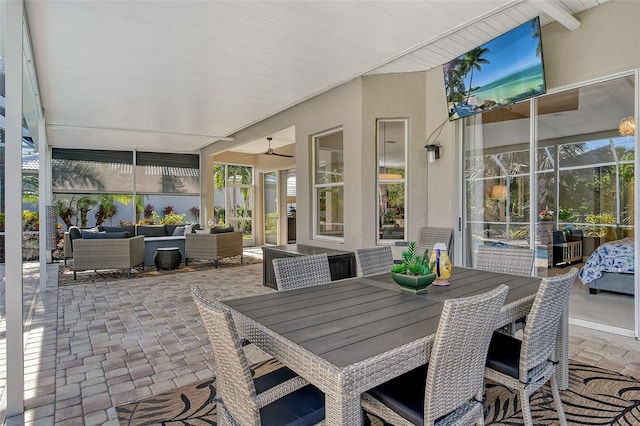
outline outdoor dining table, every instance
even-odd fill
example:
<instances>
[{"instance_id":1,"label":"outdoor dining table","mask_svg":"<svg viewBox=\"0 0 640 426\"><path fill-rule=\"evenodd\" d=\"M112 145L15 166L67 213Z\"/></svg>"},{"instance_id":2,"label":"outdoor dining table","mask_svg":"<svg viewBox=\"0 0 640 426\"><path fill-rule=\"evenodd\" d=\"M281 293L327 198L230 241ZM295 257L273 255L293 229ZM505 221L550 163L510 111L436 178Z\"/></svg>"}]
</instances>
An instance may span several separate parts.
<instances>
[{"instance_id":1,"label":"outdoor dining table","mask_svg":"<svg viewBox=\"0 0 640 426\"><path fill-rule=\"evenodd\" d=\"M467 297L485 292L505 283L510 289L496 329L528 314L542 278L518 276L455 266L448 287L430 286L426 293L418 295L402 292L388 274L347 279L321 285L223 301L232 310L238 333L293 370L325 393L326 425L353 425L362 423L360 399L363 392L428 362L432 343L437 329L444 301L451 298ZM557 343L559 384L562 389L568 388L568 312L564 313Z\"/></svg>"}]
</instances>

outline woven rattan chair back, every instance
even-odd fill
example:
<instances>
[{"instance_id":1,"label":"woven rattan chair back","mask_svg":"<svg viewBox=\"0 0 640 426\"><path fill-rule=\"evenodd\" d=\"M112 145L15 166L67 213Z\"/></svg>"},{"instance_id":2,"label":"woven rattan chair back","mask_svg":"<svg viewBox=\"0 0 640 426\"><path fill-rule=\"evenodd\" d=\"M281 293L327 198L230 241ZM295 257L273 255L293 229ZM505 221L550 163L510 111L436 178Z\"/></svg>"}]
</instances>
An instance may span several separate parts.
<instances>
[{"instance_id":1,"label":"woven rattan chair back","mask_svg":"<svg viewBox=\"0 0 640 426\"><path fill-rule=\"evenodd\" d=\"M454 242L453 237L453 229L449 228L423 227L420 231L418 242L418 253L422 254L427 249L432 250L436 243L442 243L446 244L450 260L453 262L453 246Z\"/></svg>"},{"instance_id":2,"label":"woven rattan chair back","mask_svg":"<svg viewBox=\"0 0 640 426\"><path fill-rule=\"evenodd\" d=\"M355 249L355 254L357 265L358 276L366 276L380 274L389 272L393 265L393 258L392 251L390 246L383 246L379 247Z\"/></svg>"},{"instance_id":3,"label":"woven rattan chair back","mask_svg":"<svg viewBox=\"0 0 640 426\"><path fill-rule=\"evenodd\" d=\"M478 247L477 264L478 269L502 273L527 276L532 276L535 255L533 250L522 248L502 247L482 245Z\"/></svg>"},{"instance_id":4,"label":"woven rattan chair back","mask_svg":"<svg viewBox=\"0 0 640 426\"><path fill-rule=\"evenodd\" d=\"M239 338L229 309L218 303L204 299L197 286L192 286L192 296L198 308L208 334L212 347L217 368L216 373L218 384L218 393L224 403L224 407L234 419L243 425L260 425L260 414L258 410L251 409L251 400L256 395L256 391L249 366Z\"/></svg>"},{"instance_id":5,"label":"woven rattan chair back","mask_svg":"<svg viewBox=\"0 0 640 426\"><path fill-rule=\"evenodd\" d=\"M495 329L498 316L508 292L507 285L501 285L495 289L486 293L470 297L445 301L429 361L425 393L425 425L431 425L439 418L452 412L471 400L483 389L484 371L487 353L492 334Z\"/></svg>"},{"instance_id":6,"label":"woven rattan chair back","mask_svg":"<svg viewBox=\"0 0 640 426\"><path fill-rule=\"evenodd\" d=\"M527 319L527 323L524 330L519 368L521 381L528 377L531 370L550 359L555 359L555 346L561 317L568 307L569 296L578 271L576 268L572 268L569 272L563 275L543 279Z\"/></svg>"},{"instance_id":7,"label":"woven rattan chair back","mask_svg":"<svg viewBox=\"0 0 640 426\"><path fill-rule=\"evenodd\" d=\"M278 290L287 290L329 283L331 279L330 269L327 255L323 253L315 255L280 258L273 259L273 267Z\"/></svg>"}]
</instances>

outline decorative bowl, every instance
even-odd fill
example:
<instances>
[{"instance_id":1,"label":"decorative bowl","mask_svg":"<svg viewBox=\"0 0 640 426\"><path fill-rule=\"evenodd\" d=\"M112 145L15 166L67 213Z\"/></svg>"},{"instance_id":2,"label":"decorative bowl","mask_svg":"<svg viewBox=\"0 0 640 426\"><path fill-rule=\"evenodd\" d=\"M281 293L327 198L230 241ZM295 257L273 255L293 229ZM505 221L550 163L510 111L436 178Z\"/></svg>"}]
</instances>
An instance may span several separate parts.
<instances>
[{"instance_id":1,"label":"decorative bowl","mask_svg":"<svg viewBox=\"0 0 640 426\"><path fill-rule=\"evenodd\" d=\"M426 292L428 286L433 283L436 278L436 273L433 273L425 275L411 275L399 273L391 272L391 275L394 281L400 286L402 290L416 294Z\"/></svg>"}]
</instances>

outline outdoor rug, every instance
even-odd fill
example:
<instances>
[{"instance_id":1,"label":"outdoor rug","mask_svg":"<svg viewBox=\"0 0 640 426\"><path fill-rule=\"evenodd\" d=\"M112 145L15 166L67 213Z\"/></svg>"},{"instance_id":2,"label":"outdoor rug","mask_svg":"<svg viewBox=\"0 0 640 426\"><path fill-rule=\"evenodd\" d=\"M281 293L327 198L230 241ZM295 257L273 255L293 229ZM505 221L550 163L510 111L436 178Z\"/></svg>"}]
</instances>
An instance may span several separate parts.
<instances>
[{"instance_id":1,"label":"outdoor rug","mask_svg":"<svg viewBox=\"0 0 640 426\"><path fill-rule=\"evenodd\" d=\"M622 375L608 370L570 361L570 389L560 392L568 424L573 425L640 425L640 381L632 377ZM215 378L180 388L173 391L115 408L121 425L216 425L216 405L213 401L216 395ZM487 401L485 407L485 420L487 425L523 425L518 396L502 386L487 383ZM555 425L559 423L556 413L550 389L546 387L532 396L531 401L534 424L539 425ZM255 365L252 370L256 377L278 368L279 363L273 359ZM379 419L371 417L364 422L374 425L383 425Z\"/></svg>"},{"instance_id":2,"label":"outdoor rug","mask_svg":"<svg viewBox=\"0 0 640 426\"><path fill-rule=\"evenodd\" d=\"M90 270L77 272L77 280L73 280L73 271L72 260L68 260L66 265L60 264L58 279L58 285L62 286L69 285L74 285L86 283L109 282L140 278L163 276L170 274L178 274L188 272L207 270L215 270L216 266L214 260L201 260L195 259L190 261L187 267L183 261L179 268L171 270L157 270L154 265L132 269L130 278L129 279L125 270L100 270L96 271ZM222 259L218 262L217 268L229 268L243 266L238 255L234 257ZM262 254L255 251L244 251L244 265L262 263Z\"/></svg>"}]
</instances>

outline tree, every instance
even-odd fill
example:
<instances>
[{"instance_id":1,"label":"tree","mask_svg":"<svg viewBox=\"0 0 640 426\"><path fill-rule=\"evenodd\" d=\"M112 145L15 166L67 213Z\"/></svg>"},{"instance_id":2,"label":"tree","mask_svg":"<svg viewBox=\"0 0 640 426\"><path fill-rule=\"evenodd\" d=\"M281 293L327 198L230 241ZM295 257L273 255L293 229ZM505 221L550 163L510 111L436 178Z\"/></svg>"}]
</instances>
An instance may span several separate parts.
<instances>
[{"instance_id":1,"label":"tree","mask_svg":"<svg viewBox=\"0 0 640 426\"><path fill-rule=\"evenodd\" d=\"M79 215L81 227L86 228L87 226L87 213L99 202L91 196L85 196L77 200L77 211Z\"/></svg>"},{"instance_id":2,"label":"tree","mask_svg":"<svg viewBox=\"0 0 640 426\"><path fill-rule=\"evenodd\" d=\"M118 209L116 202L116 197L112 194L101 194L100 198L98 210L95 214L96 222L96 226L101 225L105 220L110 219L117 214Z\"/></svg>"},{"instance_id":3,"label":"tree","mask_svg":"<svg viewBox=\"0 0 640 426\"><path fill-rule=\"evenodd\" d=\"M465 54L465 59L466 67L465 74L470 73L469 84L466 100L468 102L470 96L473 90L474 90L472 82L473 82L473 74L474 70L481 71L482 67L481 65L490 63L490 61L483 57L485 55L489 53L489 48L478 47L473 49Z\"/></svg>"},{"instance_id":4,"label":"tree","mask_svg":"<svg viewBox=\"0 0 640 426\"><path fill-rule=\"evenodd\" d=\"M228 201L227 205L231 206L231 212L227 217L231 225L238 230L244 230L251 217L251 210L248 205L251 194L252 187L243 185L251 185L253 181L252 167L244 166L226 165L214 165L214 186L220 191L224 191L227 182L232 189L225 191L225 197ZM234 218L235 223L231 223L231 218ZM240 199L237 198L239 193Z\"/></svg>"}]
</instances>

